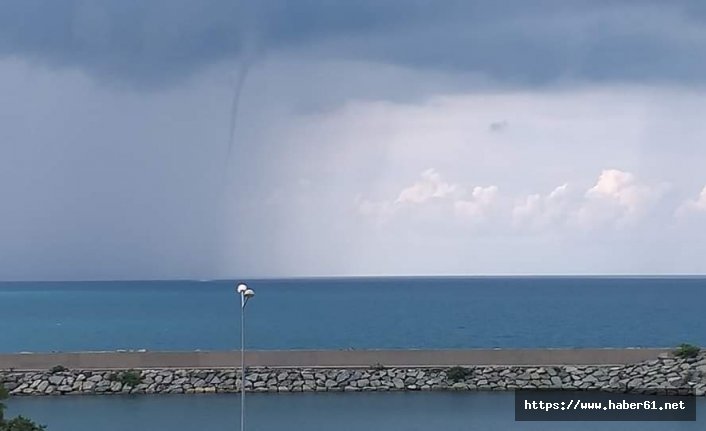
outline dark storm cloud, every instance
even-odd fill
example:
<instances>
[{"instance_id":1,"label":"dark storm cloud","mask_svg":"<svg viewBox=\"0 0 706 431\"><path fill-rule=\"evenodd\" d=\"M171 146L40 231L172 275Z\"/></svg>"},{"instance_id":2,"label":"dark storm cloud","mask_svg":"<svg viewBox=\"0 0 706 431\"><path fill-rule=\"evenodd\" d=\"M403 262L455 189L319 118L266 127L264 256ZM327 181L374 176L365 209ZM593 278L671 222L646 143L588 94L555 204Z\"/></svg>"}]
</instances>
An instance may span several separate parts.
<instances>
[{"instance_id":1,"label":"dark storm cloud","mask_svg":"<svg viewBox=\"0 0 706 431\"><path fill-rule=\"evenodd\" d=\"M74 66L94 72L137 81L161 81L166 78L182 76L212 62L236 57L248 49L275 49L304 43L310 39L330 35L360 32L404 20L407 7L379 6L377 1L358 2L355 8L346 6L348 2L267 0L259 1L215 0L198 1L184 0L154 0L146 2L141 0L11 0L4 3L0 12L0 54L26 56L57 66Z\"/></svg>"},{"instance_id":2,"label":"dark storm cloud","mask_svg":"<svg viewBox=\"0 0 706 431\"><path fill-rule=\"evenodd\" d=\"M501 1L362 0L357 2L317 0L261 0L257 1L213 0L194 1L188 0L5 0L0 11L0 55L24 57L57 67L77 67L99 77L141 84L163 84L184 77L212 63L236 58L247 49L256 49L259 54L291 50L327 58L377 61L415 67L478 73L502 81L520 84L538 84L564 79L700 82L706 77L704 7L702 1L533 1L523 0Z\"/></svg>"}]
</instances>

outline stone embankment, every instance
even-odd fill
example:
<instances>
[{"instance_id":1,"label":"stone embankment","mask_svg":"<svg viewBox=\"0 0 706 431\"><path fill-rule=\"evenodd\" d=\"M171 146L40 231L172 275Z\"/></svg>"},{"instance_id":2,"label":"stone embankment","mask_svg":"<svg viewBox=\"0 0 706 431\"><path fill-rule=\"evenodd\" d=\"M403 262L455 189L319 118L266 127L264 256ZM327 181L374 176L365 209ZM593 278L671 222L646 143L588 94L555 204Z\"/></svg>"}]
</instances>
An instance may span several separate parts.
<instances>
[{"instance_id":1,"label":"stone embankment","mask_svg":"<svg viewBox=\"0 0 706 431\"><path fill-rule=\"evenodd\" d=\"M704 397L706 390L706 353L702 352L697 358L680 359L664 353L657 359L629 365L559 366L478 366L446 368L386 368L381 366L368 368L249 368L246 376L245 391L258 392L412 391L486 391L542 388L572 390L601 390L617 392L658 393L665 390L682 392ZM51 371L0 371L0 380L12 395L133 394L224 393L240 391L239 371L235 369L150 369L116 371L84 370L63 370L58 367Z\"/></svg>"}]
</instances>

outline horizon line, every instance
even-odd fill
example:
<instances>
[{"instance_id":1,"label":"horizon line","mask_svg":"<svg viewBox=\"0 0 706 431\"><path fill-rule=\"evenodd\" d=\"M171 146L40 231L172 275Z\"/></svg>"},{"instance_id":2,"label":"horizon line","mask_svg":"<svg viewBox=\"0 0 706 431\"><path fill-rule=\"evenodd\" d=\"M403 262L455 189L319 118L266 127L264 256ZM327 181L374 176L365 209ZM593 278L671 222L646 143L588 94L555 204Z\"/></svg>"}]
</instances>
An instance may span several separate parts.
<instances>
[{"instance_id":1,"label":"horizon line","mask_svg":"<svg viewBox=\"0 0 706 431\"><path fill-rule=\"evenodd\" d=\"M208 282L264 281L271 280L306 280L329 279L354 279L393 278L404 279L417 278L421 279L440 278L466 278L470 279L477 278L612 278L633 279L650 278L654 279L689 278L706 278L706 273L673 273L657 274L612 273L590 274L552 273L554 274L444 274L440 275L428 274L393 274L333 275L289 276L280 276L266 277L260 276L247 276L226 278L126 278L112 279L108 278L84 279L38 279L34 280L20 279L0 280L0 283L53 283L72 282L79 283L102 282Z\"/></svg>"}]
</instances>

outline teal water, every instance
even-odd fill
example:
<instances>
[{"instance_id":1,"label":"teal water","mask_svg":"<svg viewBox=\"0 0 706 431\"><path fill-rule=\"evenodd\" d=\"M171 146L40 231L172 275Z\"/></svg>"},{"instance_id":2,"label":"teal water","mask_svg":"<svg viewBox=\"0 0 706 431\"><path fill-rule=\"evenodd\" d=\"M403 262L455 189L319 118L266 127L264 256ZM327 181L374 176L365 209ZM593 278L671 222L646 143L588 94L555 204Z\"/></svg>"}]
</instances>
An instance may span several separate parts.
<instances>
[{"instance_id":1,"label":"teal water","mask_svg":"<svg viewBox=\"0 0 706 431\"><path fill-rule=\"evenodd\" d=\"M249 280L257 293L247 310L247 345L254 349L305 349L551 347L665 347L687 342L706 346L706 315L702 312L706 299L706 278L604 278L538 277L518 278L499 277L493 278L382 278ZM13 329L0 331L0 352L138 349L163 350L220 350L237 348L239 341L239 303L232 282L160 281L120 282L0 283L0 317L11 324Z\"/></svg>"},{"instance_id":2,"label":"teal water","mask_svg":"<svg viewBox=\"0 0 706 431\"><path fill-rule=\"evenodd\" d=\"M699 431L706 429L706 399L698 399L696 422L514 422L514 396L510 393L402 393L249 394L246 399L247 427L248 431L270 431L274 430L305 431L333 430L342 431L466 431L470 430L499 431ZM77 396L28 398L13 398L9 404L9 413L26 415L48 426L48 431L122 431L126 430L173 431L218 431L239 429L239 399L237 395L162 395L158 396Z\"/></svg>"}]
</instances>

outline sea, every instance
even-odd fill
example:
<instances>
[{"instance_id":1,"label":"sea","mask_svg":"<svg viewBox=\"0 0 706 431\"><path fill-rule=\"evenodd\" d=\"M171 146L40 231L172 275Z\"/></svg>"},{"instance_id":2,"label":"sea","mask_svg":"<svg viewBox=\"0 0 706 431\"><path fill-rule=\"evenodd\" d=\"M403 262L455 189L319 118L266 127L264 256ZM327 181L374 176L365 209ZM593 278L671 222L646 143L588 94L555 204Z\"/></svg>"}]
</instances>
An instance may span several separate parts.
<instances>
[{"instance_id":1,"label":"sea","mask_svg":"<svg viewBox=\"0 0 706 431\"><path fill-rule=\"evenodd\" d=\"M257 293L245 308L246 344L248 349L400 349L668 347L684 343L706 345L706 277L366 277L362 278L261 279L243 280ZM238 350L240 333L240 305L234 280L208 281L15 282L0 282L0 352L43 352L137 350L185 351Z\"/></svg>"},{"instance_id":2,"label":"sea","mask_svg":"<svg viewBox=\"0 0 706 431\"><path fill-rule=\"evenodd\" d=\"M696 422L521 422L514 421L514 394L507 392L380 392L376 393L337 393L249 394L246 398L246 429L250 431L282 430L295 431L465 431L472 430L495 431L703 431L706 427L706 399L697 398ZM192 430L206 431L239 430L239 395L201 395L119 396L13 397L8 403L8 416L23 415L48 426L48 431L108 431L141 430L157 431Z\"/></svg>"}]
</instances>

